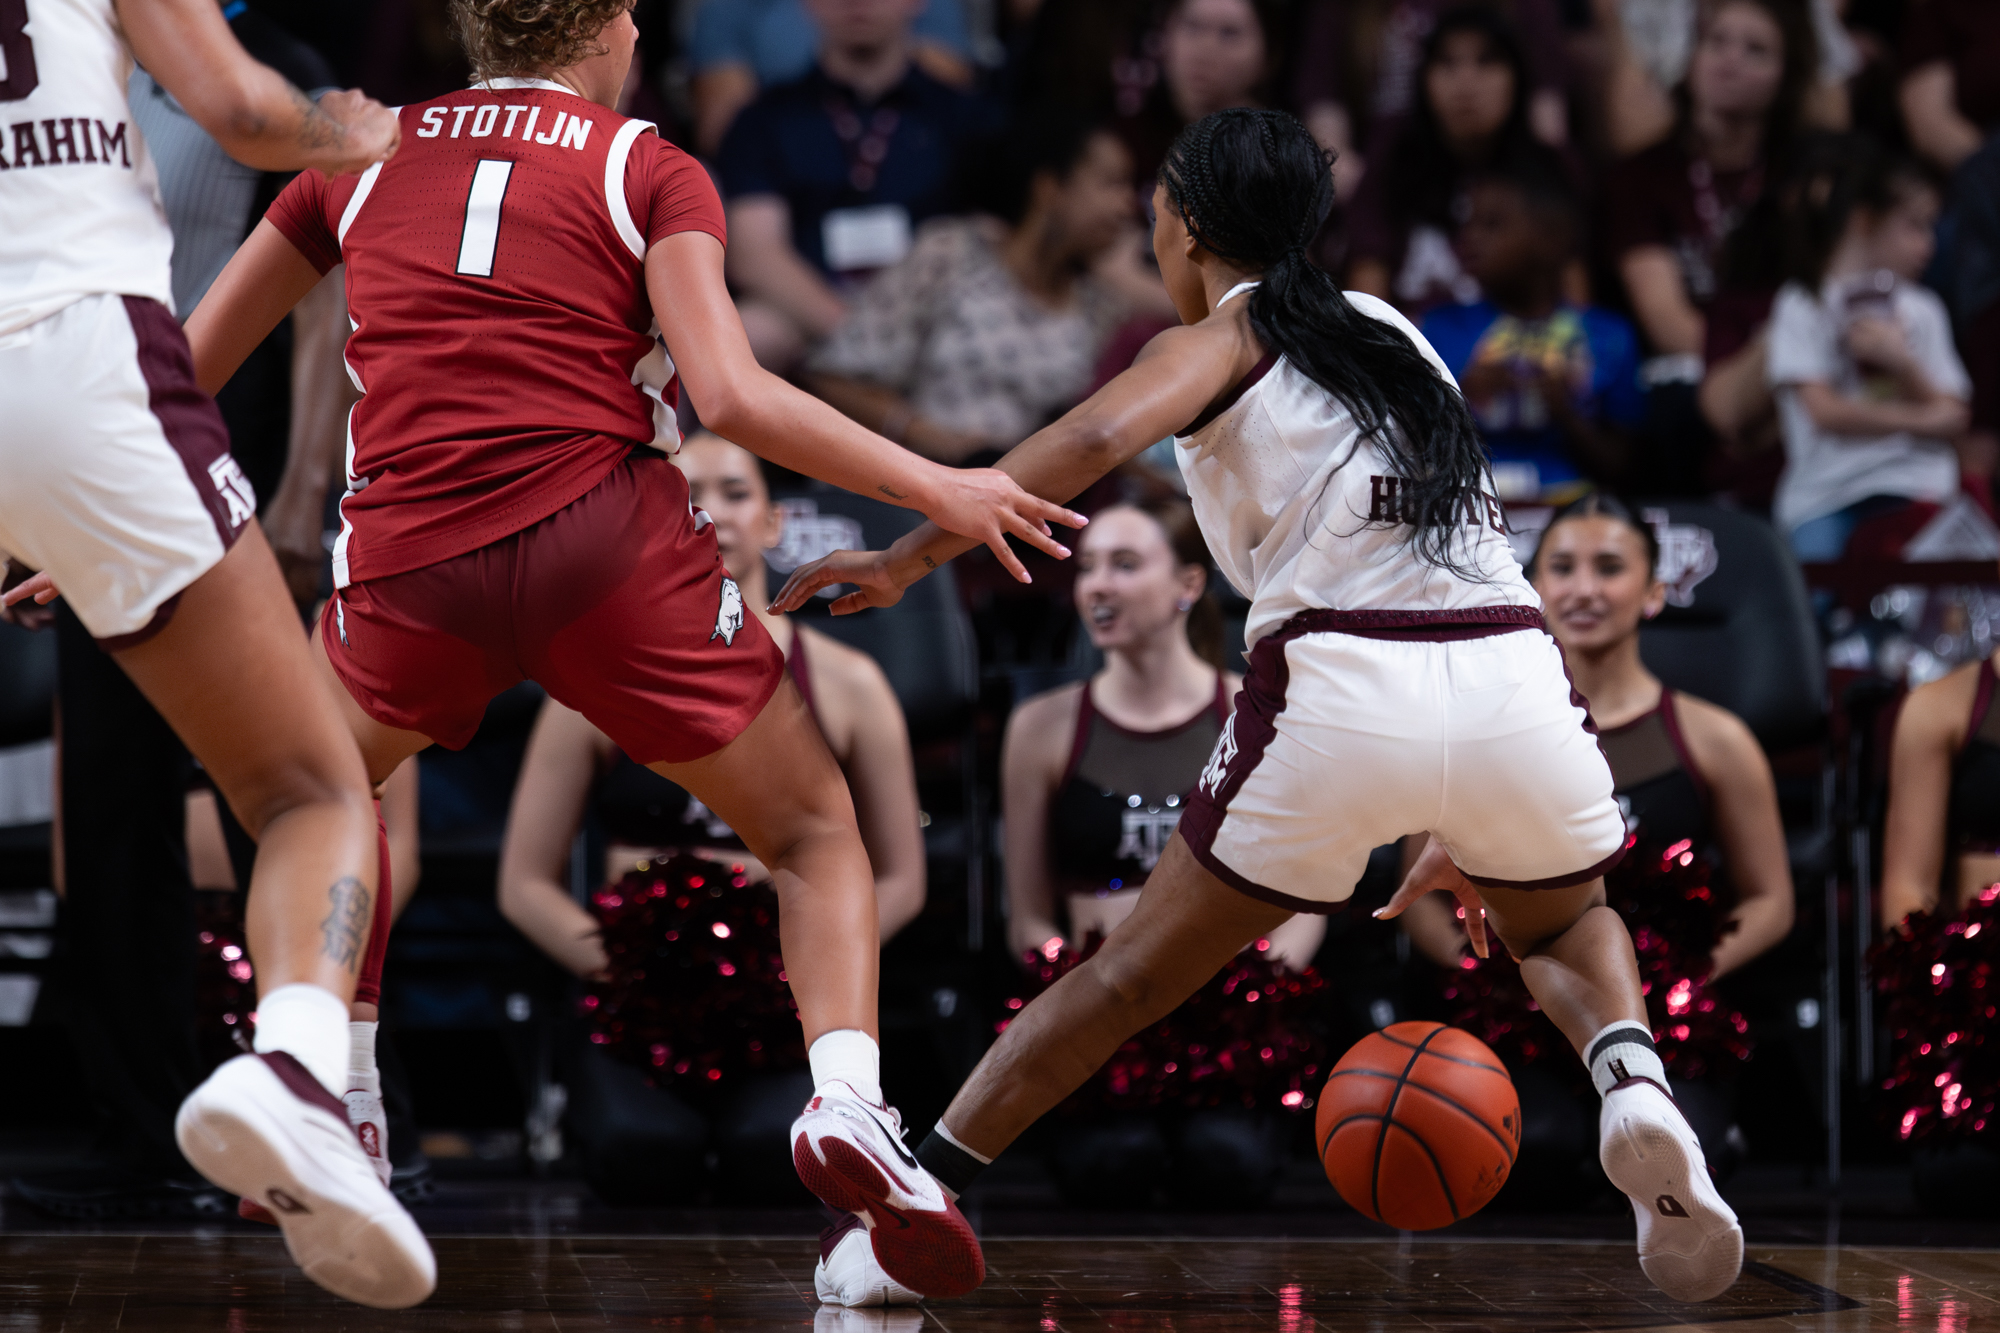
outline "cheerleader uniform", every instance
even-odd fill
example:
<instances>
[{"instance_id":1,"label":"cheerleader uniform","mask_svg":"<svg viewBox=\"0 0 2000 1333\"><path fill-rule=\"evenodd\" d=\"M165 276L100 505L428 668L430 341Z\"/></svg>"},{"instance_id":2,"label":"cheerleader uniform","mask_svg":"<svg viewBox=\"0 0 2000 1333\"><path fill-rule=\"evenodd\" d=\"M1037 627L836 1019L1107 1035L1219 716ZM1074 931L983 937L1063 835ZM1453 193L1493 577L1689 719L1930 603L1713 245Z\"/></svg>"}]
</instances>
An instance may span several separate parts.
<instances>
[{"instance_id":1,"label":"cheerleader uniform","mask_svg":"<svg viewBox=\"0 0 2000 1333\"><path fill-rule=\"evenodd\" d=\"M790 1165L788 1130L799 1106L812 1096L813 1083L802 1051L775 1053L763 1069L705 1085L638 1062L643 1054L580 1039L572 1048L568 1128L579 1143L586 1181L608 1203L692 1203L709 1182L709 1156L732 1197L772 1203L805 1202L808 1198ZM743 840L691 793L621 753L593 790L591 810L606 841L614 845L707 854L745 851ZM811 712L814 698L806 651L797 637L785 666ZM763 937L737 940L744 952L779 949L775 909ZM771 895L768 884L735 891Z\"/></svg>"},{"instance_id":2,"label":"cheerleader uniform","mask_svg":"<svg viewBox=\"0 0 2000 1333\"><path fill-rule=\"evenodd\" d=\"M1047 814L1051 878L1071 914L1086 900L1137 890L1153 870L1230 715L1229 695L1219 672L1213 698L1205 708L1176 726L1146 733L1123 727L1096 709L1087 683L1080 695L1070 757ZM1188 1109L1166 1100L1149 1111L1120 1110L1103 1104L1101 1077L1080 1091L1068 1114L1050 1123L1049 1166L1065 1199L1079 1206L1144 1206L1163 1181L1177 1201L1201 1206L1252 1207L1269 1198L1283 1161L1286 1125L1274 1107L1282 1088L1269 1091L1267 1106ZM1078 949L1091 948L1072 920L1066 929ZM1190 1021L1185 1010L1163 1021L1168 1025ZM1213 1045L1223 1045L1229 1034L1217 1033Z\"/></svg>"}]
</instances>

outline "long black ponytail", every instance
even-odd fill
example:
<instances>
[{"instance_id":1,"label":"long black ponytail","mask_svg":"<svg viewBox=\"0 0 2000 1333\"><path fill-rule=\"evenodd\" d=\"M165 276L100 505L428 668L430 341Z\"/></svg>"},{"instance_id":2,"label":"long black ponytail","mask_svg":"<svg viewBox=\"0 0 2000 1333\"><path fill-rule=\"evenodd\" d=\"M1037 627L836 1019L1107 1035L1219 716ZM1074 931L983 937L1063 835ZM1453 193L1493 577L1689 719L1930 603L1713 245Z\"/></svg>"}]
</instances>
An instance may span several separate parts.
<instances>
[{"instance_id":1,"label":"long black ponytail","mask_svg":"<svg viewBox=\"0 0 2000 1333\"><path fill-rule=\"evenodd\" d=\"M1169 200L1199 244L1224 260L1261 273L1262 283L1249 295L1249 323L1260 342L1350 409L1363 438L1372 437L1401 481L1400 518L1413 527L1410 541L1417 557L1430 566L1477 579L1454 551L1454 536L1468 516L1483 513L1489 459L1464 399L1396 326L1357 311L1333 279L1308 259L1305 249L1334 203L1331 159L1298 120L1278 111L1238 108L1214 112L1184 129L1161 166L1160 179Z\"/></svg>"}]
</instances>

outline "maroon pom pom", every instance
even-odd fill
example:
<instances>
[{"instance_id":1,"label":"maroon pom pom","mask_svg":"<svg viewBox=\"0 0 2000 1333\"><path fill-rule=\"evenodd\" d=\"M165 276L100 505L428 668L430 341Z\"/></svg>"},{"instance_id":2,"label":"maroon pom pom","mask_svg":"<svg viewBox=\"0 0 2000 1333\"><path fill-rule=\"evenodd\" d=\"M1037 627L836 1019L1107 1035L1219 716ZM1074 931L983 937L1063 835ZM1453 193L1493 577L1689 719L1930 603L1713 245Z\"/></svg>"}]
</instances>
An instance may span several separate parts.
<instances>
[{"instance_id":1,"label":"maroon pom pom","mask_svg":"<svg viewBox=\"0 0 2000 1333\"><path fill-rule=\"evenodd\" d=\"M1962 913L1915 913L1885 935L1869 952L1868 961L1876 989L1885 999L1885 1017L1892 1036L1892 1065L1882 1083L1884 1112L1903 1140L1972 1138L1989 1132L2000 1095L2000 1025L1995 1024L2000 995L1994 976L1996 956L2000 956L2000 883L1982 890Z\"/></svg>"},{"instance_id":2,"label":"maroon pom pom","mask_svg":"<svg viewBox=\"0 0 2000 1333\"><path fill-rule=\"evenodd\" d=\"M1607 900L1625 919L1632 936L1650 1022L1661 1059L1672 1076L1697 1079L1749 1058L1752 1048L1746 1019L1710 991L1708 979L1714 947L1734 924L1728 921L1728 894L1716 892L1711 868L1686 840L1659 849L1635 848L1606 879ZM1572 1046L1528 994L1517 964L1498 946L1487 960L1470 959L1445 977L1444 994L1454 1004L1450 1022L1477 1035L1505 1059L1523 1063L1553 1060L1583 1076Z\"/></svg>"},{"instance_id":3,"label":"maroon pom pom","mask_svg":"<svg viewBox=\"0 0 2000 1333\"><path fill-rule=\"evenodd\" d=\"M1164 1106L1194 1109L1227 1106L1305 1111L1313 1106L1320 1078L1330 1066L1323 1044L1313 1032L1306 1000L1325 989L1326 982L1312 969L1294 973L1253 949L1244 951L1169 1016L1123 1043L1104 1066L1058 1108L1065 1113L1148 1110ZM1103 940L1092 934L1081 953L1066 946L1052 959L1034 951L1024 955L1032 979L1026 995L1005 1002L1010 1015L1096 952ZM1003 1031L1011 1018L1001 1018L994 1026Z\"/></svg>"},{"instance_id":4,"label":"maroon pom pom","mask_svg":"<svg viewBox=\"0 0 2000 1333\"><path fill-rule=\"evenodd\" d=\"M590 1040L615 1058L640 1066L653 1082L708 1086L749 1072L790 1070L806 1063L802 1032L779 950L777 896L769 883L746 884L743 868L684 856L652 863L597 891L590 900L609 960L606 979L591 984L579 1007L595 1026Z\"/></svg>"}]
</instances>

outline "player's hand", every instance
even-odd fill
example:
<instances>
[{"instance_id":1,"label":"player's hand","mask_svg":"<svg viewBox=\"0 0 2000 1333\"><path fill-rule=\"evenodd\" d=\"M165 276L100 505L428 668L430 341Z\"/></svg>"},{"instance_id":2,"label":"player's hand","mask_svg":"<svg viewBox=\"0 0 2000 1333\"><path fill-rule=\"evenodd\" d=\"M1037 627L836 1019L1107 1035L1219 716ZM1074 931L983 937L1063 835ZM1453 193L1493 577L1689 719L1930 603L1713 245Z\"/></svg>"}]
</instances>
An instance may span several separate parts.
<instances>
[{"instance_id":1,"label":"player's hand","mask_svg":"<svg viewBox=\"0 0 2000 1333\"><path fill-rule=\"evenodd\" d=\"M1373 913L1374 918L1386 920L1398 916L1415 901L1432 892L1449 892L1456 897L1463 910L1463 925L1474 953L1481 959L1489 957L1484 906L1477 889L1451 861L1436 838L1432 838L1387 905Z\"/></svg>"},{"instance_id":2,"label":"player's hand","mask_svg":"<svg viewBox=\"0 0 2000 1333\"><path fill-rule=\"evenodd\" d=\"M1012 535L1058 559L1067 558L1071 552L1052 537L1049 524L1054 523L1080 530L1089 522L1085 517L1022 490L1012 477L995 469L949 470L934 504L926 509L927 516L942 529L980 542L992 549L1001 563L1019 582L1030 583L1032 578L1004 539Z\"/></svg>"},{"instance_id":3,"label":"player's hand","mask_svg":"<svg viewBox=\"0 0 2000 1333\"><path fill-rule=\"evenodd\" d=\"M47 572L31 572L17 562L9 561L0 580L0 619L29 630L42 630L53 623L54 613L44 609L60 595Z\"/></svg>"},{"instance_id":4,"label":"player's hand","mask_svg":"<svg viewBox=\"0 0 2000 1333\"><path fill-rule=\"evenodd\" d=\"M897 578L885 552L839 550L795 569L768 609L781 614L796 611L814 594L827 587L843 584L856 584L858 589L835 600L831 608L834 615L849 614L873 607L889 607L900 601L907 583Z\"/></svg>"},{"instance_id":5,"label":"player's hand","mask_svg":"<svg viewBox=\"0 0 2000 1333\"><path fill-rule=\"evenodd\" d=\"M331 91L318 99L317 106L321 113L341 127L345 141L344 148L333 155L333 161L320 165L328 180L346 174L359 173L393 156L400 146L401 134L399 118L386 106L357 89Z\"/></svg>"}]
</instances>

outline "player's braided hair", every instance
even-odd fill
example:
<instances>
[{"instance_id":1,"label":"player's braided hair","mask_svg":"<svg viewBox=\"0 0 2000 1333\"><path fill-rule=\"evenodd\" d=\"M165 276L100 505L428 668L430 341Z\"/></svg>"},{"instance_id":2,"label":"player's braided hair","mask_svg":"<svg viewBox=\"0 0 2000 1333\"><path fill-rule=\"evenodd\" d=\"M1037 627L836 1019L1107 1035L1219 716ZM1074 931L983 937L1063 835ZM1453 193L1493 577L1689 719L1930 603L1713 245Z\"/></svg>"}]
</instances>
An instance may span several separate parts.
<instances>
[{"instance_id":1,"label":"player's braided hair","mask_svg":"<svg viewBox=\"0 0 2000 1333\"><path fill-rule=\"evenodd\" d=\"M457 33L477 80L529 76L563 68L602 51L597 39L606 25L631 6L631 0L451 0L450 10Z\"/></svg>"},{"instance_id":2,"label":"player's braided hair","mask_svg":"<svg viewBox=\"0 0 2000 1333\"><path fill-rule=\"evenodd\" d=\"M1362 314L1305 251L1335 201L1331 160L1298 120L1280 111L1239 108L1210 113L1181 132L1159 171L1169 201L1201 247L1263 280L1249 297L1248 318L1259 341L1349 408L1363 437L1372 437L1403 484L1402 518L1411 525L1411 545L1424 564L1479 579L1454 550L1454 536L1468 513L1477 513L1488 476L1488 461L1477 427L1461 396L1396 325Z\"/></svg>"}]
</instances>

